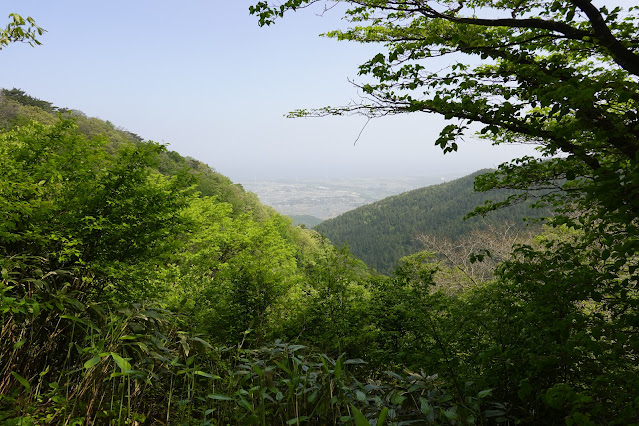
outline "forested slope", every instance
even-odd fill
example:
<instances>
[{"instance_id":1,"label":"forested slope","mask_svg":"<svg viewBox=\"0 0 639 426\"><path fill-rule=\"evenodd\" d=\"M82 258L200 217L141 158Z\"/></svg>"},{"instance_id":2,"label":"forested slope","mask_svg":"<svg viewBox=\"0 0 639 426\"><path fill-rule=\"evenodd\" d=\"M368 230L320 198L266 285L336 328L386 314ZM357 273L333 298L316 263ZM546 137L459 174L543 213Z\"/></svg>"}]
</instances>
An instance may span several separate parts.
<instances>
[{"instance_id":1,"label":"forested slope","mask_svg":"<svg viewBox=\"0 0 639 426\"><path fill-rule=\"evenodd\" d=\"M492 242L508 253L481 270L467 264L468 257L442 251L447 261L423 252L403 258L391 276L375 275L346 249L336 249L316 232L298 227L207 166L79 112L63 111L19 91L1 98L0 171L0 423L11 425L40 424L311 424L562 424L634 424L639 417L635 327L636 292L620 292L620 281L636 274L636 257L619 258L611 265L600 241L582 242L582 231L559 223L512 253L512 244L478 239L471 246L492 249ZM442 209L460 217L472 207L469 179L432 188L433 212ZM420 207L403 201L404 209L419 218ZM450 201L449 192L459 193L464 200Z\"/></svg>"},{"instance_id":2,"label":"forested slope","mask_svg":"<svg viewBox=\"0 0 639 426\"><path fill-rule=\"evenodd\" d=\"M66 423L73 417L75 422L122 422L121 410L128 403L126 418L154 417L168 422L187 421L192 416L203 419L202 411L192 414L193 371L199 371L202 381L214 376L202 370L226 345L255 348L276 338L298 336L309 324L340 324L335 318L317 309L308 288L321 285L324 275L316 267L331 259L344 263L342 292L349 294L360 286L345 277L368 275L365 265L345 252L336 251L313 231L292 226L292 220L261 204L255 196L202 163L81 112L52 106L17 89L0 92L0 338L4 343L0 349L0 421L17 416L27 422ZM357 343L345 335L337 336L333 325L304 333L325 336L329 354ZM131 393L121 386L123 380L149 384L150 394ZM172 395L189 403L171 411ZM35 402L44 398L57 400L49 409ZM232 408L218 419L234 416ZM341 323L340 334L351 328ZM237 421L252 414L236 415ZM232 375L236 365L227 365ZM130 400L137 398L135 410ZM157 392L167 386L173 390Z\"/></svg>"},{"instance_id":3,"label":"forested slope","mask_svg":"<svg viewBox=\"0 0 639 426\"><path fill-rule=\"evenodd\" d=\"M125 129L118 127L109 121L105 121L94 117L88 117L82 111L61 107L53 106L51 102L45 101L31 96L18 89L2 89L0 96L0 129L8 129L18 126L27 124L34 120L44 124L53 124L59 121L59 117L71 119L77 127L78 132L90 138L101 138L105 140L104 149L110 153L116 152L118 148L124 145L134 145L143 143L143 138L136 134ZM233 184L229 178L217 172L207 165L193 158L185 157L174 151L160 150L155 161L154 168L164 175L169 176L185 173L192 177L195 188L202 196L214 196L233 205L236 211L253 211L257 214L264 214L265 206L261 205L254 194L246 192L239 184Z\"/></svg>"},{"instance_id":4,"label":"forested slope","mask_svg":"<svg viewBox=\"0 0 639 426\"><path fill-rule=\"evenodd\" d=\"M426 249L417 237L424 235L443 237L454 240L470 234L474 230L481 230L491 226L502 226L507 222L523 228L527 225L522 219L526 217L539 217L543 211L529 209L530 203L521 204L503 209L484 217L474 217L464 220L465 216L487 200L500 201L513 192L498 191L483 193L474 191L474 177L490 171L483 170L456 180L411 191L363 206L321 223L315 229L336 245L347 244L352 252L370 266L384 273L390 273L401 257Z\"/></svg>"}]
</instances>

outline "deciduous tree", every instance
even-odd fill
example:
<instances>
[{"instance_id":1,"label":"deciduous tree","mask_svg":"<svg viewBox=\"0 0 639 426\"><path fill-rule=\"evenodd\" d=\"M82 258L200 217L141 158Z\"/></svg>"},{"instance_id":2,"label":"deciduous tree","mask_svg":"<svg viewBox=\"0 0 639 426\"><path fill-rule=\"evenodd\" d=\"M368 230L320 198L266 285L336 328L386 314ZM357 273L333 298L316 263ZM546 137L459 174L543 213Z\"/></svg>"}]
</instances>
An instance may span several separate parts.
<instances>
[{"instance_id":1,"label":"deciduous tree","mask_svg":"<svg viewBox=\"0 0 639 426\"><path fill-rule=\"evenodd\" d=\"M325 34L335 39L383 45L385 49L360 66L359 73L369 82L354 84L361 90L361 101L345 106L293 111L291 116L310 116L360 114L370 117L417 112L437 113L456 121L443 129L436 143L446 152L458 150L457 140L472 123L481 125L480 133L496 143L530 143L538 145L542 158L523 158L478 181L479 190L503 186L550 191L543 198L558 202L584 198L606 211L599 214L616 216L615 221L628 222L639 213L635 164L639 147L638 81L639 71L637 8L597 7L589 0L498 1L494 0L357 0L335 2L349 5L344 17L353 26ZM287 12L321 2L314 0L289 0L278 6L262 0L249 10L259 17L260 25L269 25ZM510 203L529 197L530 193L511 196Z\"/></svg>"},{"instance_id":2,"label":"deciduous tree","mask_svg":"<svg viewBox=\"0 0 639 426\"><path fill-rule=\"evenodd\" d=\"M326 34L338 40L380 44L383 50L358 68L364 81L356 84L362 100L345 106L293 111L291 117L360 114L370 117L419 112L440 114L451 121L441 132L436 142L445 153L458 150L458 140L472 126L495 144L522 143L537 145L539 158L525 157L500 165L497 171L477 178L476 189L508 188L522 190L504 201L481 206L475 213L483 214L503 206L531 198L556 210L549 224L569 229L569 238L550 238L541 246L524 245L497 272L501 283L493 300L512 301L506 306L514 326L494 342L501 352L492 362L512 365L520 381L514 384L531 422L542 422L542 415L562 416L573 424L603 423L615 419L618 424L637 422L639 385L636 364L639 353L639 280L637 256L639 243L639 25L636 4L624 9L587 0L353 0L335 2L346 4L345 18L352 27ZM277 6L262 0L250 9L267 26L288 12L321 2L314 0L288 0Z\"/></svg>"}]
</instances>

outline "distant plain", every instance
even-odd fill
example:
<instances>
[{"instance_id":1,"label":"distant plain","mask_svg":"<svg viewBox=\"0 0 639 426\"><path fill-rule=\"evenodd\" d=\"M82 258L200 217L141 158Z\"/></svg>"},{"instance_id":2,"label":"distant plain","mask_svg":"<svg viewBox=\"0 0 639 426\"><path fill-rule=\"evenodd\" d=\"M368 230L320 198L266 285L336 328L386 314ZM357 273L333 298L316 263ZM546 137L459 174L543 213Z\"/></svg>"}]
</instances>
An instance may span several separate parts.
<instances>
[{"instance_id":1,"label":"distant plain","mask_svg":"<svg viewBox=\"0 0 639 426\"><path fill-rule=\"evenodd\" d=\"M256 193L261 202L272 207L280 213L292 216L309 215L323 220L333 218L345 212L390 196L426 186L442 183L461 176L448 176L391 177L381 178L305 179L240 182L246 190Z\"/></svg>"}]
</instances>

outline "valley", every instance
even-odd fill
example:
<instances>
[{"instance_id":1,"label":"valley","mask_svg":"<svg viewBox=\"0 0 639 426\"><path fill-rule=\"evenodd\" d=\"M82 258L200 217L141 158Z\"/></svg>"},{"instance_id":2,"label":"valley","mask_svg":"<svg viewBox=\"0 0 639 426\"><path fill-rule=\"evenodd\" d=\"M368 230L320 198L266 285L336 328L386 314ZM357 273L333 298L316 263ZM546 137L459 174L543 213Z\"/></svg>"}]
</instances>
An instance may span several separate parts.
<instances>
[{"instance_id":1,"label":"valley","mask_svg":"<svg viewBox=\"0 0 639 426\"><path fill-rule=\"evenodd\" d=\"M382 199L386 197L423 187L444 182L457 177L453 175L442 176L400 177L368 178L352 178L300 179L241 182L242 186L247 190L257 194L261 202L272 207L280 213L294 217L298 216L307 215L324 220L329 219L356 208Z\"/></svg>"},{"instance_id":2,"label":"valley","mask_svg":"<svg viewBox=\"0 0 639 426\"><path fill-rule=\"evenodd\" d=\"M592 0L488 1L259 0L250 6L236 2L174 2L151 8L132 2L64 2L68 8L26 0L7 3L0 39L5 74L0 103L0 425L291 425L398 426L408 424L451 425L639 425L639 45L639 2L596 2ZM302 37L302 29L367 48L363 59L353 47L326 50ZM258 35L242 23L249 13L260 26L279 25ZM343 72L348 63L348 95L330 75ZM321 25L287 17L298 12L324 18ZM24 44L40 48L24 54Z\"/></svg>"}]
</instances>

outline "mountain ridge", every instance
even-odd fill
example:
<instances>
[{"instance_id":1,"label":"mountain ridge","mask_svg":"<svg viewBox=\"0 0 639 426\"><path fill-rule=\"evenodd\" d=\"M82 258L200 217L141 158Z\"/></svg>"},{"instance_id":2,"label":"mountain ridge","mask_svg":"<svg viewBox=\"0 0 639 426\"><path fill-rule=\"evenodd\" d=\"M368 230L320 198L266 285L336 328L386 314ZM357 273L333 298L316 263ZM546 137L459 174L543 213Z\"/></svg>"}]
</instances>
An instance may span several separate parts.
<instances>
[{"instance_id":1,"label":"mountain ridge","mask_svg":"<svg viewBox=\"0 0 639 426\"><path fill-rule=\"evenodd\" d=\"M475 192L473 184L475 177L491 171L490 169L483 169L458 179L405 192L354 209L319 224L315 229L336 245L348 245L351 252L370 266L383 273L391 273L398 259L424 249L416 237L423 234L449 238L454 240L476 229L481 229L498 223L513 222L518 226L524 226L523 217L538 217L545 212L529 209L530 203L513 206L493 212L485 217L475 217L464 220L466 215L489 200L498 201L503 199L512 192L496 191L488 193Z\"/></svg>"}]
</instances>

